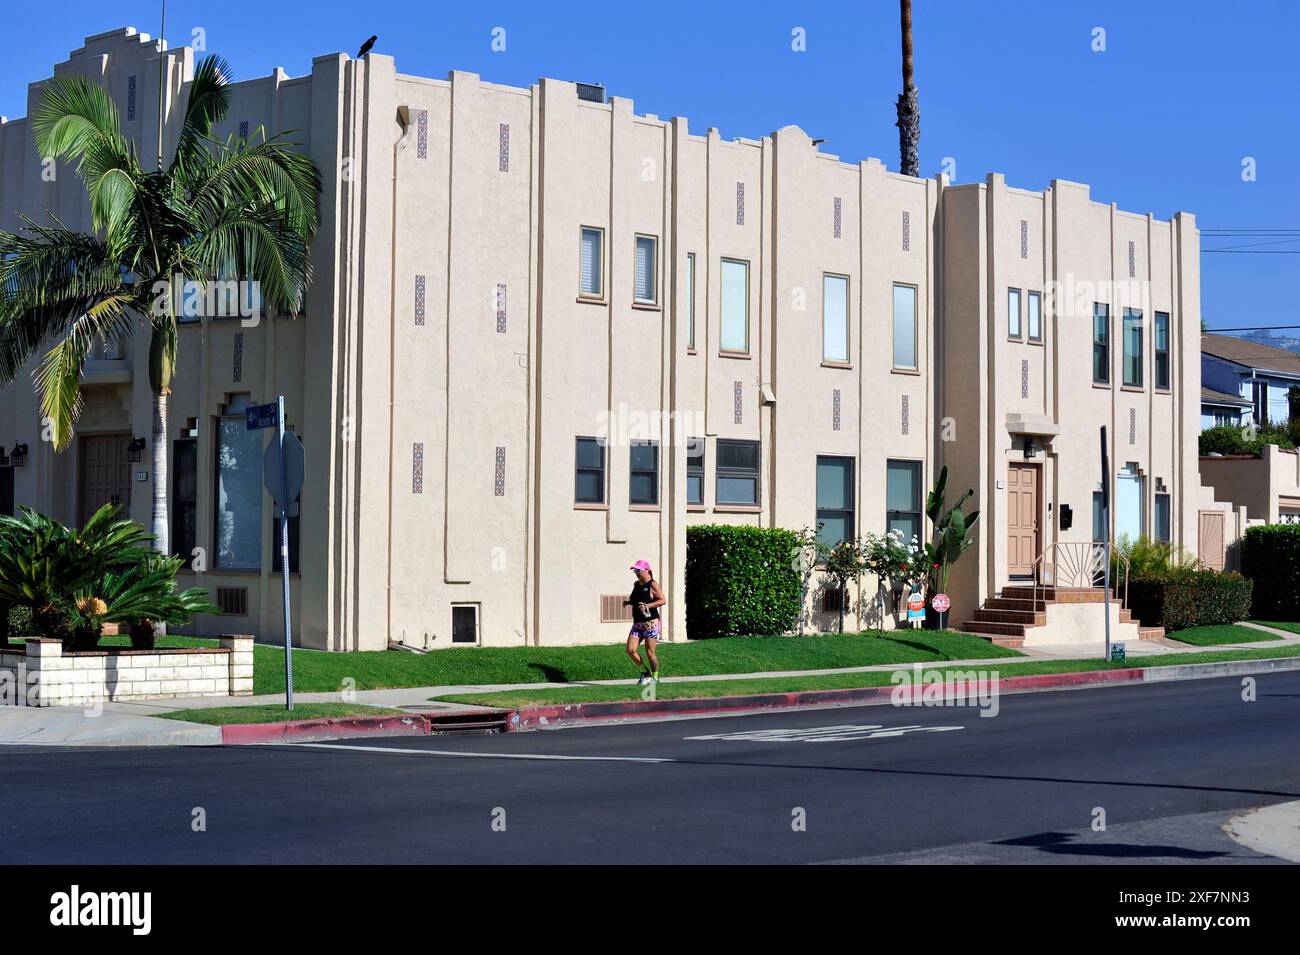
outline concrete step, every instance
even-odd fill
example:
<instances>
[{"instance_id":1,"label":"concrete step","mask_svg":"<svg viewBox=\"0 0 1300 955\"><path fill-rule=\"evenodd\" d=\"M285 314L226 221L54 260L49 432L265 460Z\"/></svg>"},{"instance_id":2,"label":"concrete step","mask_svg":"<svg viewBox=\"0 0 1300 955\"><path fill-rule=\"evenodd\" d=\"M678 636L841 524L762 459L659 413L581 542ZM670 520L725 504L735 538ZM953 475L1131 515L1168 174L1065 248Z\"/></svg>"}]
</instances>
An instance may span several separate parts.
<instances>
[{"instance_id":1,"label":"concrete step","mask_svg":"<svg viewBox=\"0 0 1300 955\"><path fill-rule=\"evenodd\" d=\"M1002 597L1008 598L1032 600L1036 596L1041 600L1060 603L1101 603L1105 600L1103 587L1085 587L1077 588L1046 586L1041 586L1036 589L1033 585L1007 585L1002 592ZM1118 598L1112 588L1110 602L1117 602Z\"/></svg>"},{"instance_id":2,"label":"concrete step","mask_svg":"<svg viewBox=\"0 0 1300 955\"><path fill-rule=\"evenodd\" d=\"M1028 627L1023 624L994 622L983 620L971 620L963 623L960 629L965 632L972 633L982 636L1018 637L1023 638Z\"/></svg>"},{"instance_id":3,"label":"concrete step","mask_svg":"<svg viewBox=\"0 0 1300 955\"><path fill-rule=\"evenodd\" d=\"M984 609L996 610L1039 611L1045 610L1048 605L1048 601L1040 599L1038 600L1009 597L992 597L987 599L984 604Z\"/></svg>"},{"instance_id":4,"label":"concrete step","mask_svg":"<svg viewBox=\"0 0 1300 955\"><path fill-rule=\"evenodd\" d=\"M1022 647L1024 642L1024 636L1010 636L981 633L971 629L971 626L978 626L978 624L973 624L963 628L963 632L967 632L988 640L991 644L1006 648L1014 649L1018 649Z\"/></svg>"},{"instance_id":5,"label":"concrete step","mask_svg":"<svg viewBox=\"0 0 1300 955\"><path fill-rule=\"evenodd\" d=\"M1139 639L1148 639L1163 638L1165 635L1165 628L1161 627L1141 627L1139 624L1138 634L1139 632Z\"/></svg>"},{"instance_id":6,"label":"concrete step","mask_svg":"<svg viewBox=\"0 0 1300 955\"><path fill-rule=\"evenodd\" d=\"M974 613L974 622L1021 624L1025 626L1041 626L1047 623L1046 609L1035 611L1028 609L1005 609L984 607L977 609Z\"/></svg>"}]
</instances>

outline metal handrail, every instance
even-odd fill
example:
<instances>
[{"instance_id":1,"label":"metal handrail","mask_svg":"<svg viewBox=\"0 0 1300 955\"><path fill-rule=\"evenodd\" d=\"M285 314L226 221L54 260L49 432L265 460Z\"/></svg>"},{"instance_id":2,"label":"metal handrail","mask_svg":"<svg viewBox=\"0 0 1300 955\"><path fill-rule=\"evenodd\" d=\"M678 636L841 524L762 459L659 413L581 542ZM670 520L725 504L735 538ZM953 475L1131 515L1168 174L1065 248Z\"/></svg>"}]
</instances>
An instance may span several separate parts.
<instances>
[{"instance_id":1,"label":"metal handrail","mask_svg":"<svg viewBox=\"0 0 1300 955\"><path fill-rule=\"evenodd\" d=\"M1096 587L1103 581L1106 564L1106 545L1101 542L1065 542L1057 541L1050 544L1035 560L1033 566L1033 609L1036 613L1040 590L1049 587ZM1127 608L1128 581L1130 576L1130 560L1112 545L1110 549L1112 557L1116 558L1123 570L1118 588L1120 608ZM1117 583L1112 579L1112 588Z\"/></svg>"}]
</instances>

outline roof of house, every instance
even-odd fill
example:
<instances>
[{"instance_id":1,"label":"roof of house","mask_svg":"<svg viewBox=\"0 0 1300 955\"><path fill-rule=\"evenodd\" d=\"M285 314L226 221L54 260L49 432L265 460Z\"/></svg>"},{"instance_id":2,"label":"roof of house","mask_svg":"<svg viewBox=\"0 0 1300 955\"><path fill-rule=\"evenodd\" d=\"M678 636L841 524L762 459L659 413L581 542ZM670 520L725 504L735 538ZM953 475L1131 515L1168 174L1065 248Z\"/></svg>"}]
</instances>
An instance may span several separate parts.
<instances>
[{"instance_id":1,"label":"roof of house","mask_svg":"<svg viewBox=\"0 0 1300 955\"><path fill-rule=\"evenodd\" d=\"M1202 386L1201 391L1201 399L1203 404L1248 408L1251 407L1251 402L1240 397L1221 392Z\"/></svg>"},{"instance_id":2,"label":"roof of house","mask_svg":"<svg viewBox=\"0 0 1300 955\"><path fill-rule=\"evenodd\" d=\"M1278 372L1289 375L1300 375L1300 354L1231 336L1215 334L1202 334L1202 352L1249 368Z\"/></svg>"}]
</instances>

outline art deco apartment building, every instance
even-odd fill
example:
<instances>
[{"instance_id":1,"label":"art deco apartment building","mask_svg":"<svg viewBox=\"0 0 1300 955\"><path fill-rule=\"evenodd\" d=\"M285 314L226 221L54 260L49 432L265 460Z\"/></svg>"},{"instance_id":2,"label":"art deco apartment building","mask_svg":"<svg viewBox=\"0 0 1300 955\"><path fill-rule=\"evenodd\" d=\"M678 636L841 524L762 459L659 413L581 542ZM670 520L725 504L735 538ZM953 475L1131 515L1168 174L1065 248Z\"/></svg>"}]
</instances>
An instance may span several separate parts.
<instances>
[{"instance_id":1,"label":"art deco apartment building","mask_svg":"<svg viewBox=\"0 0 1300 955\"><path fill-rule=\"evenodd\" d=\"M733 139L634 111L632 101L556 79L514 89L454 70L446 80L398 74L390 57L318 56L308 76L273 75L236 84L220 137L291 131L324 174L314 280L302 316L195 318L185 324L171 410L172 548L199 556L191 579L214 590L229 616L200 622L204 632L280 633L272 509L259 475L265 433L246 431L242 408L285 394L289 421L306 446L307 474L292 532L296 642L321 649L380 649L397 640L416 646L551 644L620 640L632 561L649 559L668 596L667 637L685 640L684 571L687 526L713 521L797 528L823 521L828 536L898 528L925 539L924 494L945 462L984 514L952 581L955 622L1012 582L1035 574L1056 541L1092 541L1100 476L1099 426L1108 426L1115 481L1114 531L1160 537L1225 558L1245 516L1200 487L1196 450L1200 394L1198 231L1187 213L1165 222L1093 201L1087 187L1058 180L1041 193L1007 187L999 175L965 186L892 174L877 160L851 163L821 152L796 125L759 139ZM150 426L145 340L125 354L103 353L87 367L86 407L73 448L57 454L42 440L37 400L25 379L0 392L1 492L72 522L114 499L147 524L150 504L149 454L130 450ZM89 38L54 73L90 75L113 89L129 133L145 144L157 138L159 46L131 29ZM18 211L88 228L83 188L71 169L46 182L27 120L0 125L0 221L14 229ZM187 48L165 51L164 140L173 138L196 54Z\"/></svg>"}]
</instances>

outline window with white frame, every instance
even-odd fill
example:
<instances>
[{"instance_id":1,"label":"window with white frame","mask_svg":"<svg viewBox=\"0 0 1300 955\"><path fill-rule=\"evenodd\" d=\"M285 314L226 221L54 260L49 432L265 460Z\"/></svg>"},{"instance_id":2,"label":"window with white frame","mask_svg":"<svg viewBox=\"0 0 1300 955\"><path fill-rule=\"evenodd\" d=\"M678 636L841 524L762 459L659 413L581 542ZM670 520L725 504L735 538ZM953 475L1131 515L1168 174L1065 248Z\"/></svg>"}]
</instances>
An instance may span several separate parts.
<instances>
[{"instance_id":1,"label":"window with white frame","mask_svg":"<svg viewBox=\"0 0 1300 955\"><path fill-rule=\"evenodd\" d=\"M696 347L695 290L695 253L687 253L687 348L693 351Z\"/></svg>"},{"instance_id":2,"label":"window with white frame","mask_svg":"<svg viewBox=\"0 0 1300 955\"><path fill-rule=\"evenodd\" d=\"M657 303L657 241L655 237L644 235L637 235L635 241L634 284L634 299L636 303L652 305Z\"/></svg>"},{"instance_id":3,"label":"window with white frame","mask_svg":"<svg viewBox=\"0 0 1300 955\"><path fill-rule=\"evenodd\" d=\"M582 227L580 243L580 293L583 297L594 298L603 298L603 246L604 230L596 227Z\"/></svg>"},{"instance_id":4,"label":"window with white frame","mask_svg":"<svg viewBox=\"0 0 1300 955\"><path fill-rule=\"evenodd\" d=\"M1008 317L1008 338L1020 340L1023 336L1021 306L1021 290L1017 288L1009 288L1007 301Z\"/></svg>"},{"instance_id":5,"label":"window with white frame","mask_svg":"<svg viewBox=\"0 0 1300 955\"><path fill-rule=\"evenodd\" d=\"M721 265L721 329L720 348L725 351L746 353L749 349L748 330L749 279L749 263L741 260L723 259Z\"/></svg>"},{"instance_id":6,"label":"window with white frame","mask_svg":"<svg viewBox=\"0 0 1300 955\"><path fill-rule=\"evenodd\" d=\"M845 275L823 274L823 360L828 362L845 363L849 362L849 307L848 298L849 280Z\"/></svg>"},{"instance_id":7,"label":"window with white frame","mask_svg":"<svg viewBox=\"0 0 1300 955\"><path fill-rule=\"evenodd\" d=\"M1032 342L1043 342L1041 303L1041 292L1031 291L1027 293L1027 318L1028 340Z\"/></svg>"},{"instance_id":8,"label":"window with white frame","mask_svg":"<svg viewBox=\"0 0 1300 955\"><path fill-rule=\"evenodd\" d=\"M893 287L892 320L892 361L894 369L911 370L918 370L917 288L913 286L895 283Z\"/></svg>"}]
</instances>

